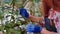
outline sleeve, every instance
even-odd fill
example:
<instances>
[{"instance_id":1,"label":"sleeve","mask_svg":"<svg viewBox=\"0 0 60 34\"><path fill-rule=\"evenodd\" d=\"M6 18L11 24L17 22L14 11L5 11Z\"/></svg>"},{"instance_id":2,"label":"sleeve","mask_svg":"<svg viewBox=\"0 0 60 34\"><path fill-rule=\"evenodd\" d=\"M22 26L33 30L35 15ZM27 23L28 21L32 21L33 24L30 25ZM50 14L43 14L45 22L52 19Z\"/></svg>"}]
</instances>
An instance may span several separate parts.
<instances>
[{"instance_id":1,"label":"sleeve","mask_svg":"<svg viewBox=\"0 0 60 34\"><path fill-rule=\"evenodd\" d=\"M60 33L54 33L56 34L60 34Z\"/></svg>"}]
</instances>

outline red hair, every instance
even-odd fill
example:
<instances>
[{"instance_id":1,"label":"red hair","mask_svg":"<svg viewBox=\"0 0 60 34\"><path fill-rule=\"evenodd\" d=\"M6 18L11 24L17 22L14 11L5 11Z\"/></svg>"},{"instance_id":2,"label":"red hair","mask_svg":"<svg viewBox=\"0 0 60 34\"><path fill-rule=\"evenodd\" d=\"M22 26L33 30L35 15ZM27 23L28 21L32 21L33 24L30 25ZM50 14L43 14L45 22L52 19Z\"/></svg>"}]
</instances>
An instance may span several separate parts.
<instances>
[{"instance_id":1,"label":"red hair","mask_svg":"<svg viewBox=\"0 0 60 34\"><path fill-rule=\"evenodd\" d=\"M54 5L53 9L59 11L60 11L60 0L53 0L53 7Z\"/></svg>"},{"instance_id":2,"label":"red hair","mask_svg":"<svg viewBox=\"0 0 60 34\"><path fill-rule=\"evenodd\" d=\"M49 11L52 7L55 11L56 10L60 11L60 1L58 0L42 0L42 12L43 16L48 16L49 15Z\"/></svg>"},{"instance_id":3,"label":"red hair","mask_svg":"<svg viewBox=\"0 0 60 34\"><path fill-rule=\"evenodd\" d=\"M49 15L49 11L53 5L52 2L52 0L42 0L42 12L43 16L48 16Z\"/></svg>"}]
</instances>

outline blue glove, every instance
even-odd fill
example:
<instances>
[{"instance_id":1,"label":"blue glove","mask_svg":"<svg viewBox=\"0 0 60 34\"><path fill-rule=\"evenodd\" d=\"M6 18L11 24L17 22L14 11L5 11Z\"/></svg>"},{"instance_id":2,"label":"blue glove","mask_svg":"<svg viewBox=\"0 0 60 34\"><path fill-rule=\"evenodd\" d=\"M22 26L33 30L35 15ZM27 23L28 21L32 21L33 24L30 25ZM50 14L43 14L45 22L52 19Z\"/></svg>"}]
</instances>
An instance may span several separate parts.
<instances>
[{"instance_id":1,"label":"blue glove","mask_svg":"<svg viewBox=\"0 0 60 34\"><path fill-rule=\"evenodd\" d=\"M34 30L34 32L41 32L42 31L42 27L38 25L35 25Z\"/></svg>"},{"instance_id":2,"label":"blue glove","mask_svg":"<svg viewBox=\"0 0 60 34\"><path fill-rule=\"evenodd\" d=\"M26 32L34 32L34 27L35 25L30 23L26 26L25 30L26 28Z\"/></svg>"},{"instance_id":3,"label":"blue glove","mask_svg":"<svg viewBox=\"0 0 60 34\"><path fill-rule=\"evenodd\" d=\"M29 14L28 14L26 9L24 8L19 8L19 14L20 14L25 17L28 18L29 16Z\"/></svg>"},{"instance_id":4,"label":"blue glove","mask_svg":"<svg viewBox=\"0 0 60 34\"><path fill-rule=\"evenodd\" d=\"M26 27L26 31L29 32L41 32L42 28L41 26L33 24L28 24Z\"/></svg>"}]
</instances>

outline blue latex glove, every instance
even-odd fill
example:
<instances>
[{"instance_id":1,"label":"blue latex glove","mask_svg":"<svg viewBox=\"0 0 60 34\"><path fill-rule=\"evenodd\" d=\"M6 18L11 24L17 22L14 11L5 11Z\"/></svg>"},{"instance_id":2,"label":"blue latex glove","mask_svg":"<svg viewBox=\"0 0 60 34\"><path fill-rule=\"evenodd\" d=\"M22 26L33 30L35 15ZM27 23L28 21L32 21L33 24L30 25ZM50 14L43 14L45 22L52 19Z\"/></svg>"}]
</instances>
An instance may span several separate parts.
<instances>
[{"instance_id":1,"label":"blue latex glove","mask_svg":"<svg viewBox=\"0 0 60 34\"><path fill-rule=\"evenodd\" d=\"M20 14L25 17L28 18L29 16L29 15L26 9L24 8L19 8L19 14Z\"/></svg>"},{"instance_id":2,"label":"blue latex glove","mask_svg":"<svg viewBox=\"0 0 60 34\"><path fill-rule=\"evenodd\" d=\"M26 31L29 32L41 32L42 28L42 27L38 25L32 24L29 23L26 27Z\"/></svg>"},{"instance_id":3,"label":"blue latex glove","mask_svg":"<svg viewBox=\"0 0 60 34\"><path fill-rule=\"evenodd\" d=\"M26 31L29 32L34 32L34 26L36 25L29 23L26 27Z\"/></svg>"},{"instance_id":4,"label":"blue latex glove","mask_svg":"<svg viewBox=\"0 0 60 34\"><path fill-rule=\"evenodd\" d=\"M35 25L34 30L34 32L41 32L42 31L42 27L38 25Z\"/></svg>"}]
</instances>

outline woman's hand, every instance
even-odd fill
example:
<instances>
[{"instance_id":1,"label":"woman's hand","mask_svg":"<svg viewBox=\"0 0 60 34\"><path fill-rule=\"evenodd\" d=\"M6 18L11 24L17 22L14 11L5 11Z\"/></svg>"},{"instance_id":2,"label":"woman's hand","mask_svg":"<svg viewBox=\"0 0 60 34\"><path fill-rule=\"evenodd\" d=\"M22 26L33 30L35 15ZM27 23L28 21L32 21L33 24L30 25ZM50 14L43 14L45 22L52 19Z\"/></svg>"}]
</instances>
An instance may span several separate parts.
<instances>
[{"instance_id":1,"label":"woman's hand","mask_svg":"<svg viewBox=\"0 0 60 34\"><path fill-rule=\"evenodd\" d=\"M29 14L25 8L19 8L19 14L20 14L25 17L28 18L29 16Z\"/></svg>"},{"instance_id":2,"label":"woman's hand","mask_svg":"<svg viewBox=\"0 0 60 34\"><path fill-rule=\"evenodd\" d=\"M29 23L26 27L26 31L29 32L41 32L42 31L42 27L41 26Z\"/></svg>"}]
</instances>

